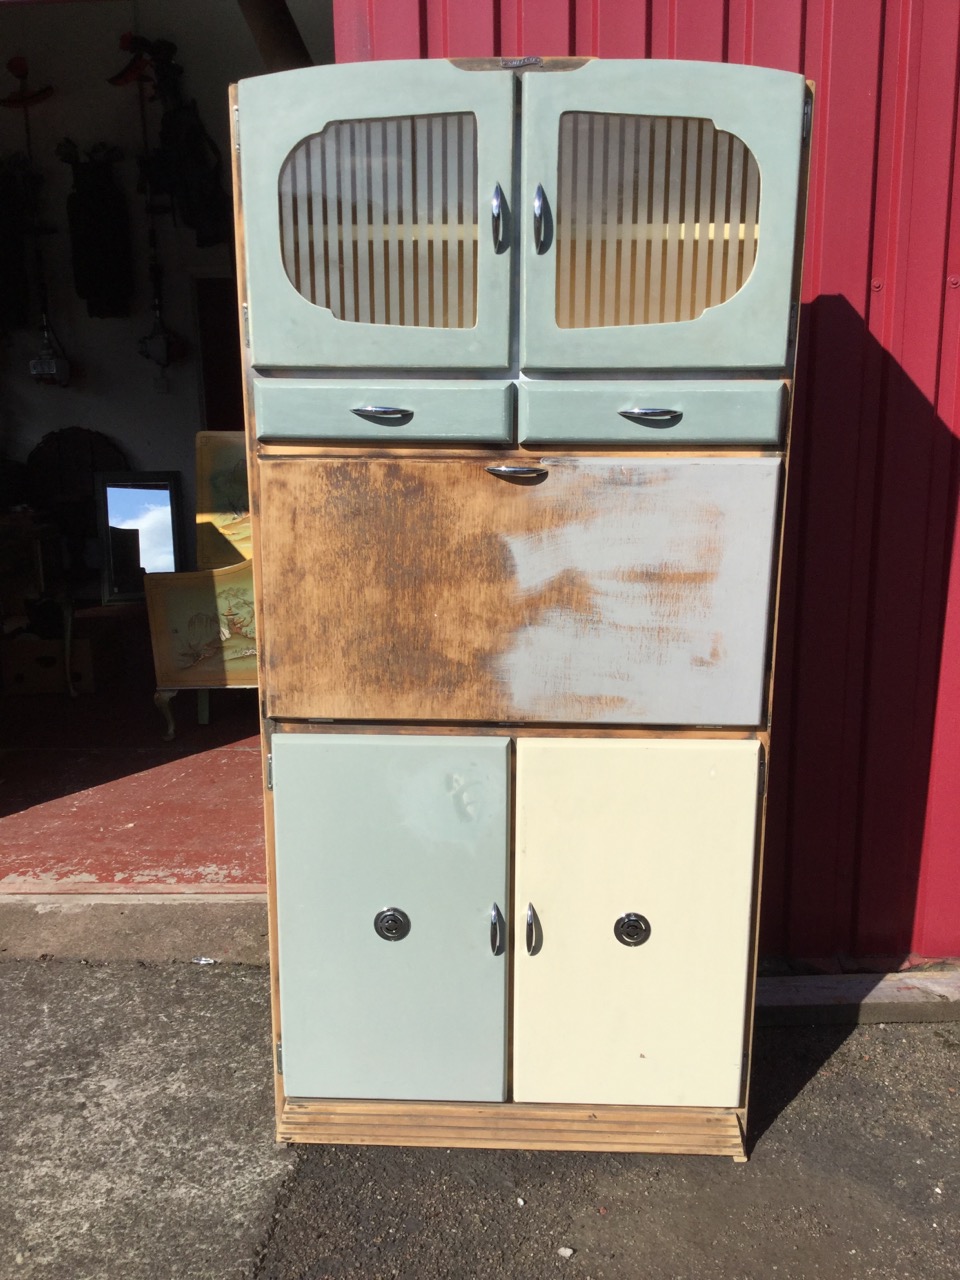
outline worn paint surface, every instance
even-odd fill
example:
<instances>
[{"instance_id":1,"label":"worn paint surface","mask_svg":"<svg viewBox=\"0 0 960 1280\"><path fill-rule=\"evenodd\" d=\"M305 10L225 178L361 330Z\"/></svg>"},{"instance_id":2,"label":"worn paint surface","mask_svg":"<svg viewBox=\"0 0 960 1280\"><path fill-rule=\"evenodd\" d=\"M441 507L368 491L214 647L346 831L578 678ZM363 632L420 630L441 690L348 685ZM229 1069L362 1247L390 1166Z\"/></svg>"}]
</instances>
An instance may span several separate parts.
<instances>
[{"instance_id":1,"label":"worn paint surface","mask_svg":"<svg viewBox=\"0 0 960 1280\"><path fill-rule=\"evenodd\" d=\"M507 536L518 595L530 599L550 593L558 583L582 583L583 601L579 609L550 606L511 636L508 650L496 661L512 702L523 714L545 719L633 719L687 723L753 723L759 720L778 463L770 460L751 464L669 463L612 463L567 459L549 462L552 497L563 509L577 510L579 494L591 495L570 522L548 531Z\"/></svg>"},{"instance_id":2,"label":"worn paint surface","mask_svg":"<svg viewBox=\"0 0 960 1280\"><path fill-rule=\"evenodd\" d=\"M543 481L523 484L487 474L482 462L420 459L330 460L273 459L262 467L263 573L264 611L274 621L264 645L268 713L275 716L360 719L521 720L750 724L760 719L779 461L773 458L654 461L546 459Z\"/></svg>"},{"instance_id":3,"label":"worn paint surface","mask_svg":"<svg viewBox=\"0 0 960 1280\"><path fill-rule=\"evenodd\" d=\"M236 892L263 891L265 865L259 743L248 738L245 743L175 757L162 748L27 749L3 755L4 790L11 811L0 815L0 894L27 893ZM147 722L153 737L159 737L158 717ZM189 721L190 710L178 708L178 713ZM156 713L145 698L151 717Z\"/></svg>"}]
</instances>

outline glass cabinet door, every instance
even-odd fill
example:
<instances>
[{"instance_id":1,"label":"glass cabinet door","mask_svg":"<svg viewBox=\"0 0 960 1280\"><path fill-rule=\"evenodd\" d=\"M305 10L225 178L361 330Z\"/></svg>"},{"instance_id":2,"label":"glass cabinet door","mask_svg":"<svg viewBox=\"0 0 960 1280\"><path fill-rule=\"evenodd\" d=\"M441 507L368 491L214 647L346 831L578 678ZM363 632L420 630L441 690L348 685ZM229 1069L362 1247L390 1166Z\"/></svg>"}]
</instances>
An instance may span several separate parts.
<instances>
[{"instance_id":1,"label":"glass cabinet door","mask_svg":"<svg viewBox=\"0 0 960 1280\"><path fill-rule=\"evenodd\" d=\"M805 85L801 75L718 63L640 62L588 63L572 73L524 76L524 119L520 208L523 266L521 359L526 368L782 368L787 360Z\"/></svg>"},{"instance_id":2,"label":"glass cabinet door","mask_svg":"<svg viewBox=\"0 0 960 1280\"><path fill-rule=\"evenodd\" d=\"M256 367L506 367L509 352L510 264L508 221L512 174L514 80L511 72L469 73L446 63L399 62L360 68L350 65L316 68L247 80L238 85L238 134L251 354Z\"/></svg>"}]
</instances>

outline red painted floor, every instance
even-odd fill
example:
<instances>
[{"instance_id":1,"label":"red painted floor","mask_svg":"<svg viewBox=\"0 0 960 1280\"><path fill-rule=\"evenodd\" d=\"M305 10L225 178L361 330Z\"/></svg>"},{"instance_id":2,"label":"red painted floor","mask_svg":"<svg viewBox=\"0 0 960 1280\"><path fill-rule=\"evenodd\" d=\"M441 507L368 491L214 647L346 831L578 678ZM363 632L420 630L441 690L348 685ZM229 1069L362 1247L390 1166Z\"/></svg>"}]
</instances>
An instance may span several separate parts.
<instances>
[{"instance_id":1,"label":"red painted floor","mask_svg":"<svg viewBox=\"0 0 960 1280\"><path fill-rule=\"evenodd\" d=\"M265 878L260 754L256 690L212 691L210 726L196 724L196 695L184 691L173 702L179 732L172 743L162 742L162 721L152 702L153 684L145 615L128 610L109 668L98 676L93 691L72 699L65 694L0 693L0 715L4 728L0 759L0 893L262 893Z\"/></svg>"}]
</instances>

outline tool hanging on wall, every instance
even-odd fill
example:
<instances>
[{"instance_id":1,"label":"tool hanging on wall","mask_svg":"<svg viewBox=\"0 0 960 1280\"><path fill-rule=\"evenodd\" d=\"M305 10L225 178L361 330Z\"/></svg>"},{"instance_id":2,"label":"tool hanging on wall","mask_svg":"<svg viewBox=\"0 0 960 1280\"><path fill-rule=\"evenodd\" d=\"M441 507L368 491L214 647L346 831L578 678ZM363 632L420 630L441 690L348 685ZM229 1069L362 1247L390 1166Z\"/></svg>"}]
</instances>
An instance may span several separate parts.
<instances>
[{"instance_id":1,"label":"tool hanging on wall","mask_svg":"<svg viewBox=\"0 0 960 1280\"><path fill-rule=\"evenodd\" d=\"M67 199L74 281L77 294L86 302L90 317L112 318L129 316L134 287L133 259L129 218L125 197L114 176L113 165L123 157L120 149L100 142L82 155L76 142L66 137L57 146L57 156L72 167L74 186Z\"/></svg>"},{"instance_id":2,"label":"tool hanging on wall","mask_svg":"<svg viewBox=\"0 0 960 1280\"><path fill-rule=\"evenodd\" d=\"M142 101L159 102L161 111L158 145L152 149L147 142L145 110L140 109L144 136L143 176L152 198L167 197L172 215L194 232L198 249L231 242L232 230L229 199L223 184L223 166L220 151L204 126L195 100L187 100L182 92L183 68L174 60L178 47L168 40L151 40L128 33L120 39L121 49L131 54L129 61L109 82L119 87L136 82Z\"/></svg>"},{"instance_id":3,"label":"tool hanging on wall","mask_svg":"<svg viewBox=\"0 0 960 1280\"><path fill-rule=\"evenodd\" d=\"M70 364L50 322L45 267L41 246L41 237L53 230L42 222L39 211L39 191L41 180L34 167L30 114L31 109L50 98L55 90L49 85L32 91L28 87L29 66L25 58L18 54L7 63L7 68L19 83L18 89L0 100L0 106L23 112L25 143L25 162L17 175L17 166L7 168L5 179L16 183L24 203L21 209L23 236L33 243L33 267L40 312L40 346L38 352L29 362L30 375L40 384L66 386L70 378ZM13 270L14 285L23 289L27 279L28 266L23 263Z\"/></svg>"},{"instance_id":4,"label":"tool hanging on wall","mask_svg":"<svg viewBox=\"0 0 960 1280\"><path fill-rule=\"evenodd\" d=\"M153 322L151 331L138 340L138 352L159 367L156 383L157 390L170 390L166 370L170 364L186 355L186 342L167 327L163 314L163 268L158 247L157 220L159 215L173 212L173 203L163 201L160 197L171 196L169 185L161 180L162 170L155 159L159 153L151 148L148 126L147 103L160 99L160 80L169 73L175 46L164 41L153 42L128 33L121 37L120 48L133 55L120 72L108 79L115 88L136 84L142 147L138 162L140 172L138 190L144 194L147 220L148 266L151 287Z\"/></svg>"}]
</instances>

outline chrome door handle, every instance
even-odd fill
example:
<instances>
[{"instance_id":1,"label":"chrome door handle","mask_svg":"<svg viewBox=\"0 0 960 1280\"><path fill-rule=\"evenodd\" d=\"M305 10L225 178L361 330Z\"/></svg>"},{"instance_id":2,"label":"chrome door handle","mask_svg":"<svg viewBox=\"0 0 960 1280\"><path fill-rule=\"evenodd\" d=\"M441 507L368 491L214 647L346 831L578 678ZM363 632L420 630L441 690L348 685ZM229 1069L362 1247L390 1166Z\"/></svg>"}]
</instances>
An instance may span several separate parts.
<instances>
[{"instance_id":1,"label":"chrome door handle","mask_svg":"<svg viewBox=\"0 0 960 1280\"><path fill-rule=\"evenodd\" d=\"M495 186L491 201L492 232L494 253L499 253L503 244L503 190L498 182Z\"/></svg>"},{"instance_id":2,"label":"chrome door handle","mask_svg":"<svg viewBox=\"0 0 960 1280\"><path fill-rule=\"evenodd\" d=\"M484 467L485 471L492 475L507 478L525 479L543 477L548 474L548 468L540 466L516 465L503 464Z\"/></svg>"},{"instance_id":3,"label":"chrome door handle","mask_svg":"<svg viewBox=\"0 0 960 1280\"><path fill-rule=\"evenodd\" d=\"M544 251L544 221L546 198L542 185L538 184L535 192L533 204L533 224L535 249L538 255Z\"/></svg>"},{"instance_id":4,"label":"chrome door handle","mask_svg":"<svg viewBox=\"0 0 960 1280\"><path fill-rule=\"evenodd\" d=\"M529 903L527 908L525 942L527 954L532 957L540 952L543 942L542 930L538 916L533 904Z\"/></svg>"},{"instance_id":5,"label":"chrome door handle","mask_svg":"<svg viewBox=\"0 0 960 1280\"><path fill-rule=\"evenodd\" d=\"M370 421L387 421L401 425L412 420L415 411L403 408L388 406L364 405L349 410L355 415Z\"/></svg>"},{"instance_id":6,"label":"chrome door handle","mask_svg":"<svg viewBox=\"0 0 960 1280\"><path fill-rule=\"evenodd\" d=\"M631 408L618 411L619 415L630 421L661 429L671 427L678 424L683 416L682 411L665 408Z\"/></svg>"},{"instance_id":7,"label":"chrome door handle","mask_svg":"<svg viewBox=\"0 0 960 1280\"><path fill-rule=\"evenodd\" d=\"M504 934L504 920L498 904L494 902L491 909L490 924L490 944L492 953L495 957L502 955L505 949Z\"/></svg>"}]
</instances>

